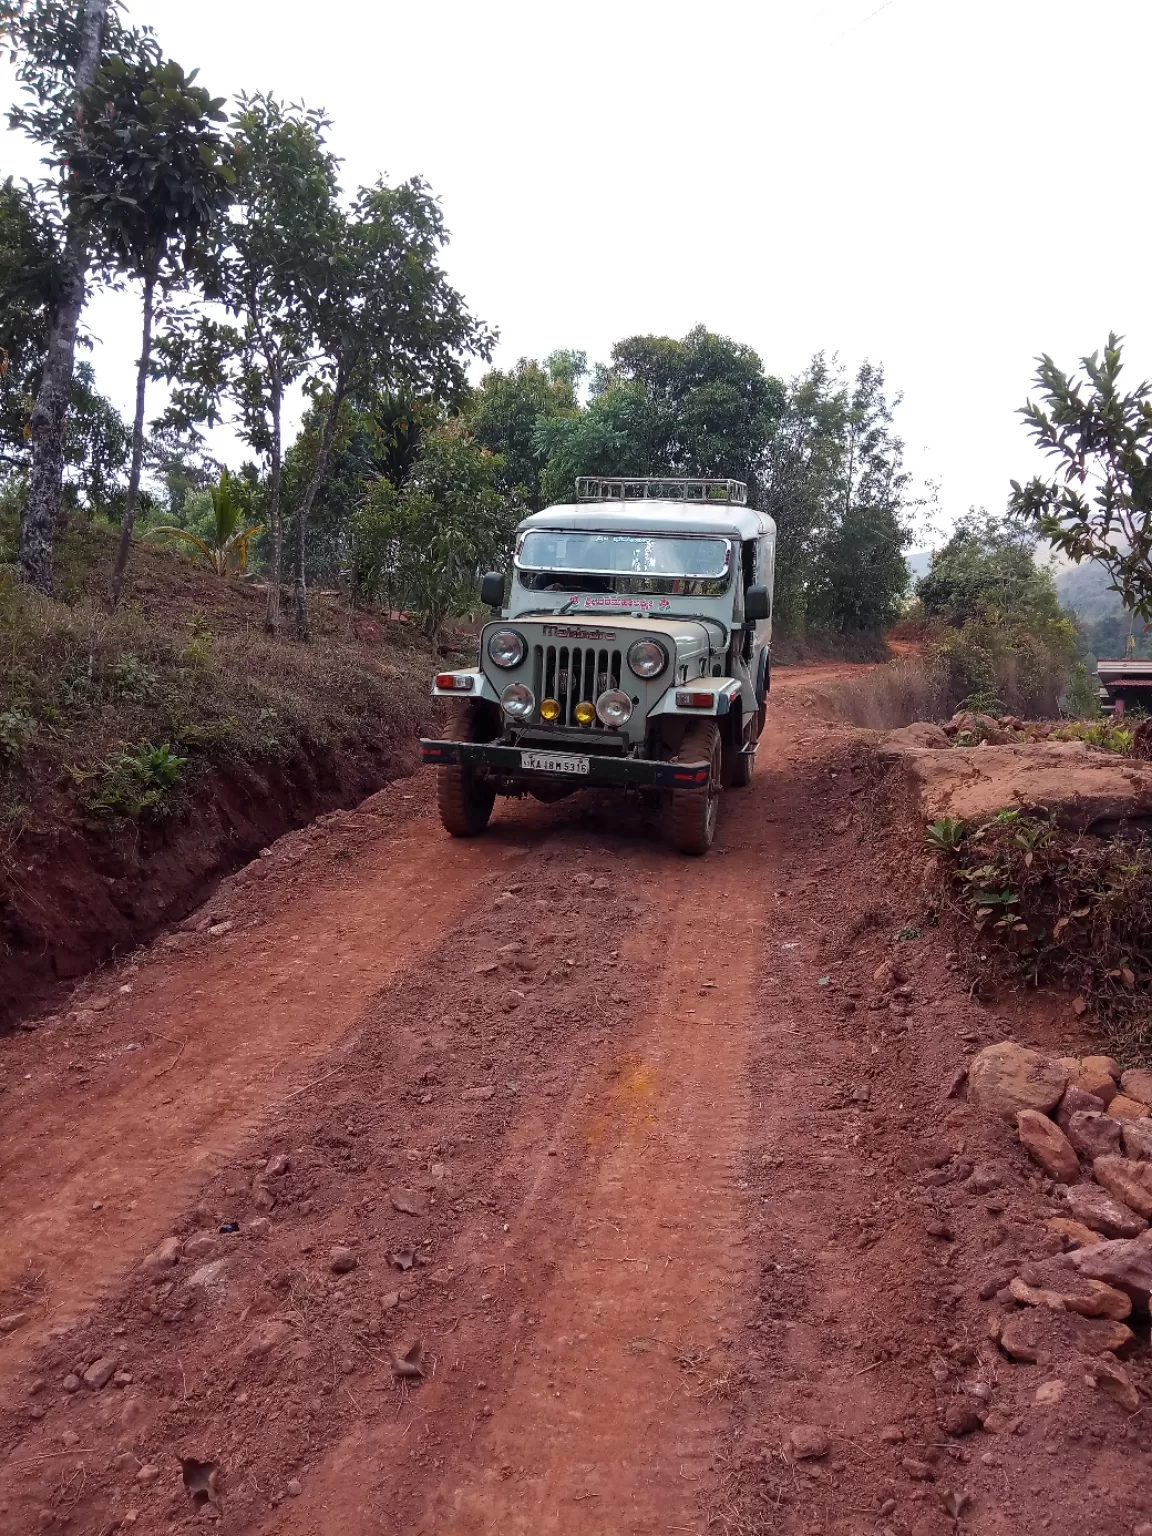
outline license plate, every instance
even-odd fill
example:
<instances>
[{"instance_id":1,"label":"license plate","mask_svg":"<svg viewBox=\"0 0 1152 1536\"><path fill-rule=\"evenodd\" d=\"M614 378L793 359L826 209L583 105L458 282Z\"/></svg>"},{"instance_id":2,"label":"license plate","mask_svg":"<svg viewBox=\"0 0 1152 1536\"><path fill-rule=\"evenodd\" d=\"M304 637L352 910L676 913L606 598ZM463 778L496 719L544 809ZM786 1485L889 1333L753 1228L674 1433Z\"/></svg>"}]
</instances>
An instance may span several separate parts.
<instances>
[{"instance_id":1,"label":"license plate","mask_svg":"<svg viewBox=\"0 0 1152 1536\"><path fill-rule=\"evenodd\" d=\"M521 750L521 765L523 769L562 774L587 775L589 771L589 757L562 753Z\"/></svg>"}]
</instances>

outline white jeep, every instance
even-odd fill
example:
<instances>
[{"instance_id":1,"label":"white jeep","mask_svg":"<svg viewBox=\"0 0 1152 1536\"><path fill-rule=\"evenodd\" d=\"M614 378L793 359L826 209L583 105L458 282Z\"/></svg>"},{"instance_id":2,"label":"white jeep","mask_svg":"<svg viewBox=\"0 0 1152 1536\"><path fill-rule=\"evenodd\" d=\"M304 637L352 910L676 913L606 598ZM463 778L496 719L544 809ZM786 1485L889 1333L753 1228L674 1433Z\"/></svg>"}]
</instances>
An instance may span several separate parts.
<instances>
[{"instance_id":1,"label":"white jeep","mask_svg":"<svg viewBox=\"0 0 1152 1536\"><path fill-rule=\"evenodd\" d=\"M504 574L491 573L482 579L481 598L495 613L482 630L477 668L436 675L433 693L454 701L446 740L421 740L423 762L439 766L438 801L442 823L453 836L474 836L487 826L496 795L531 795L549 802L581 788L621 788L661 800L669 840L684 854L705 854L713 840L721 785L743 786L751 779L769 688L775 525L771 518L746 506L746 485L730 480L587 478L577 480L577 501L529 515L518 526L507 606Z\"/></svg>"}]
</instances>

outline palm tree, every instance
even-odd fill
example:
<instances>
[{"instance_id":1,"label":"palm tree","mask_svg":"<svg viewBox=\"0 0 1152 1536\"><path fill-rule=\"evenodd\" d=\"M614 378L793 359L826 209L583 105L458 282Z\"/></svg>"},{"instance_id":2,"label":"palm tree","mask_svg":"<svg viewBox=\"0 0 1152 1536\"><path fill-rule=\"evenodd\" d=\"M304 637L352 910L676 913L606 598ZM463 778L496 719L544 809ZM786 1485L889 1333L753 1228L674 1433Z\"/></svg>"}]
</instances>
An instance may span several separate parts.
<instances>
[{"instance_id":1,"label":"palm tree","mask_svg":"<svg viewBox=\"0 0 1152 1536\"><path fill-rule=\"evenodd\" d=\"M219 577L226 577L233 570L242 572L246 571L249 541L264 531L263 525L242 526L243 510L236 496L233 480L225 469L218 485L210 490L215 526L208 538L202 538L178 526L162 526L149 531L148 537L166 537L179 539L189 543Z\"/></svg>"}]
</instances>

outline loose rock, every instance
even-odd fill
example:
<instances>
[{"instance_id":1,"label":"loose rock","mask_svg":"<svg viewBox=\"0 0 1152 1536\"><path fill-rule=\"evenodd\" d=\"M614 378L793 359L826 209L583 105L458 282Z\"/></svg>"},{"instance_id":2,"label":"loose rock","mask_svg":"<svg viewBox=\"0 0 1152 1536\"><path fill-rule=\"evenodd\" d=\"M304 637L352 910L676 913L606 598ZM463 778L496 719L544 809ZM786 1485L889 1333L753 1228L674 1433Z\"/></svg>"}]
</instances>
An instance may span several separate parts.
<instances>
[{"instance_id":1,"label":"loose rock","mask_svg":"<svg viewBox=\"0 0 1152 1536\"><path fill-rule=\"evenodd\" d=\"M1034 1402L1041 1406L1051 1406L1062 1400L1066 1393L1067 1385L1065 1381L1058 1379L1053 1379L1040 1384L1034 1395Z\"/></svg>"},{"instance_id":2,"label":"loose rock","mask_svg":"<svg viewBox=\"0 0 1152 1536\"><path fill-rule=\"evenodd\" d=\"M944 1426L946 1433L953 1437L961 1437L974 1433L982 1427L982 1422L975 1410L961 1403L957 1402L949 1405L945 1413Z\"/></svg>"},{"instance_id":3,"label":"loose rock","mask_svg":"<svg viewBox=\"0 0 1152 1536\"><path fill-rule=\"evenodd\" d=\"M466 1088L461 1095L463 1102L473 1102L491 1100L495 1095L495 1087L490 1085Z\"/></svg>"},{"instance_id":4,"label":"loose rock","mask_svg":"<svg viewBox=\"0 0 1152 1536\"><path fill-rule=\"evenodd\" d=\"M1079 1178L1080 1168L1076 1150L1060 1128L1045 1115L1034 1109L1021 1109L1015 1114L1020 1141L1032 1158L1053 1178L1062 1183L1071 1184Z\"/></svg>"},{"instance_id":5,"label":"loose rock","mask_svg":"<svg viewBox=\"0 0 1152 1536\"><path fill-rule=\"evenodd\" d=\"M334 1274L345 1274L354 1270L358 1264L358 1258L354 1251L346 1247L340 1246L334 1246L330 1253L329 1267Z\"/></svg>"},{"instance_id":6,"label":"loose rock","mask_svg":"<svg viewBox=\"0 0 1152 1536\"><path fill-rule=\"evenodd\" d=\"M429 1201L424 1193L407 1188L397 1187L391 1190L389 1196L393 1208L399 1212L418 1217L427 1214Z\"/></svg>"},{"instance_id":7,"label":"loose rock","mask_svg":"<svg viewBox=\"0 0 1152 1536\"><path fill-rule=\"evenodd\" d=\"M802 1424L793 1427L789 1436L788 1448L794 1460L806 1460L823 1458L829 1451L829 1439L825 1430L819 1426Z\"/></svg>"},{"instance_id":8,"label":"loose rock","mask_svg":"<svg viewBox=\"0 0 1152 1536\"><path fill-rule=\"evenodd\" d=\"M1065 1129L1068 1140L1078 1153L1091 1162L1097 1157L1118 1154L1121 1142L1121 1122L1114 1117L1098 1111L1078 1111L1072 1115Z\"/></svg>"},{"instance_id":9,"label":"loose rock","mask_svg":"<svg viewBox=\"0 0 1152 1536\"><path fill-rule=\"evenodd\" d=\"M1101 1240L1100 1232L1089 1227L1081 1221L1072 1218L1054 1217L1045 1221L1045 1227L1048 1232L1060 1238L1063 1244L1076 1248L1086 1246Z\"/></svg>"},{"instance_id":10,"label":"loose rock","mask_svg":"<svg viewBox=\"0 0 1152 1536\"><path fill-rule=\"evenodd\" d=\"M1125 1095L1148 1106L1152 1104L1152 1071L1140 1067L1124 1072L1120 1080L1121 1088Z\"/></svg>"},{"instance_id":11,"label":"loose rock","mask_svg":"<svg viewBox=\"0 0 1152 1536\"><path fill-rule=\"evenodd\" d=\"M102 1389L111 1379L117 1368L117 1360L113 1357L102 1357L92 1364L83 1374L83 1381L90 1388L95 1391Z\"/></svg>"},{"instance_id":12,"label":"loose rock","mask_svg":"<svg viewBox=\"0 0 1152 1536\"><path fill-rule=\"evenodd\" d=\"M1098 1183L1116 1198L1146 1220L1152 1216L1152 1163L1133 1161L1118 1156L1104 1156L1096 1159L1093 1164L1093 1171Z\"/></svg>"},{"instance_id":13,"label":"loose rock","mask_svg":"<svg viewBox=\"0 0 1152 1536\"><path fill-rule=\"evenodd\" d=\"M1097 1280L1125 1294L1143 1306L1147 1306L1152 1292L1152 1245L1140 1239L1120 1239L1098 1243L1069 1254L1064 1262L1071 1264L1081 1275ZM1123 1320L1128 1314L1123 1312L1117 1320Z\"/></svg>"},{"instance_id":14,"label":"loose rock","mask_svg":"<svg viewBox=\"0 0 1152 1536\"><path fill-rule=\"evenodd\" d=\"M0 1318L0 1335L10 1334L26 1324L31 1315L26 1311L18 1311Z\"/></svg>"},{"instance_id":15,"label":"loose rock","mask_svg":"<svg viewBox=\"0 0 1152 1536\"><path fill-rule=\"evenodd\" d=\"M248 1335L241 1348L242 1355L250 1359L263 1358L291 1337L291 1329L287 1323L276 1319L271 1319L261 1324Z\"/></svg>"},{"instance_id":16,"label":"loose rock","mask_svg":"<svg viewBox=\"0 0 1152 1536\"><path fill-rule=\"evenodd\" d=\"M1121 1133L1125 1152L1131 1158L1139 1160L1152 1160L1152 1119L1129 1119L1121 1121Z\"/></svg>"},{"instance_id":17,"label":"loose rock","mask_svg":"<svg viewBox=\"0 0 1152 1536\"><path fill-rule=\"evenodd\" d=\"M1134 1238L1147 1229L1147 1222L1121 1201L1115 1199L1099 1186L1085 1183L1068 1186L1063 1193L1072 1216L1086 1227L1109 1238Z\"/></svg>"},{"instance_id":18,"label":"loose rock","mask_svg":"<svg viewBox=\"0 0 1152 1536\"><path fill-rule=\"evenodd\" d=\"M1116 1362L1105 1357L1091 1362L1086 1377L1087 1382L1110 1397L1127 1413L1132 1414L1140 1408L1141 1400L1124 1367Z\"/></svg>"},{"instance_id":19,"label":"loose rock","mask_svg":"<svg viewBox=\"0 0 1152 1536\"><path fill-rule=\"evenodd\" d=\"M1078 1063L1071 1074L1071 1082L1082 1091L1099 1098L1107 1105L1119 1092L1117 1081L1104 1063L1105 1058L1095 1058L1089 1057Z\"/></svg>"},{"instance_id":20,"label":"loose rock","mask_svg":"<svg viewBox=\"0 0 1152 1536\"><path fill-rule=\"evenodd\" d=\"M969 1068L969 1099L984 1111L1012 1120L1020 1109L1031 1109L1046 1114L1059 1103L1068 1084L1068 1072L1056 1060L1010 1042L1002 1042L985 1048L974 1057Z\"/></svg>"},{"instance_id":21,"label":"loose rock","mask_svg":"<svg viewBox=\"0 0 1152 1536\"><path fill-rule=\"evenodd\" d=\"M1117 1353L1125 1349L1135 1341L1135 1335L1125 1323L1110 1320L1077 1318L1073 1330L1078 1344L1086 1353L1099 1354L1105 1351Z\"/></svg>"},{"instance_id":22,"label":"loose rock","mask_svg":"<svg viewBox=\"0 0 1152 1536\"><path fill-rule=\"evenodd\" d=\"M1149 1106L1126 1095L1118 1093L1110 1100L1106 1112L1114 1117L1122 1119L1138 1119L1148 1117L1150 1112Z\"/></svg>"},{"instance_id":23,"label":"loose rock","mask_svg":"<svg viewBox=\"0 0 1152 1536\"><path fill-rule=\"evenodd\" d=\"M142 1269L148 1274L157 1279L162 1278L179 1263L182 1247L182 1240L175 1236L169 1236L155 1250L143 1260Z\"/></svg>"},{"instance_id":24,"label":"loose rock","mask_svg":"<svg viewBox=\"0 0 1152 1536\"><path fill-rule=\"evenodd\" d=\"M1106 1106L1105 1099L1084 1091L1073 1082L1066 1090L1060 1101L1056 1114L1057 1121L1066 1132L1073 1113L1080 1112L1101 1112Z\"/></svg>"}]
</instances>

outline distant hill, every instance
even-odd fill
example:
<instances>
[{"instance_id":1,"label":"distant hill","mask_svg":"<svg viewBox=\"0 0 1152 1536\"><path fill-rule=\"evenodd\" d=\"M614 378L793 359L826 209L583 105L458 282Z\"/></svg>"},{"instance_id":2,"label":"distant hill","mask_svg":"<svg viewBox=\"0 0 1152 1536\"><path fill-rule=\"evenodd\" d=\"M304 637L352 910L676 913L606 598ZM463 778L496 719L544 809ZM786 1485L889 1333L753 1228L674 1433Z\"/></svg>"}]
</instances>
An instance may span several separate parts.
<instances>
[{"instance_id":1,"label":"distant hill","mask_svg":"<svg viewBox=\"0 0 1152 1536\"><path fill-rule=\"evenodd\" d=\"M1055 577L1058 594L1063 605L1073 609L1084 623L1089 623L1124 611L1119 595L1110 589L1107 572L1096 561L1086 561L1079 565L1071 565L1063 569Z\"/></svg>"},{"instance_id":2,"label":"distant hill","mask_svg":"<svg viewBox=\"0 0 1152 1536\"><path fill-rule=\"evenodd\" d=\"M918 550L905 555L905 560L909 570L912 582L917 581L929 572L933 552L929 550Z\"/></svg>"},{"instance_id":3,"label":"distant hill","mask_svg":"<svg viewBox=\"0 0 1152 1536\"><path fill-rule=\"evenodd\" d=\"M1144 635L1144 621L1137 619L1134 626L1117 593L1111 590L1107 573L1099 563L1092 561L1063 568L1055 577L1057 591L1063 605L1073 610L1080 622L1086 647L1094 657L1119 657L1125 654L1128 636L1131 630L1136 638L1136 654L1142 657L1152 655L1152 635Z\"/></svg>"}]
</instances>

